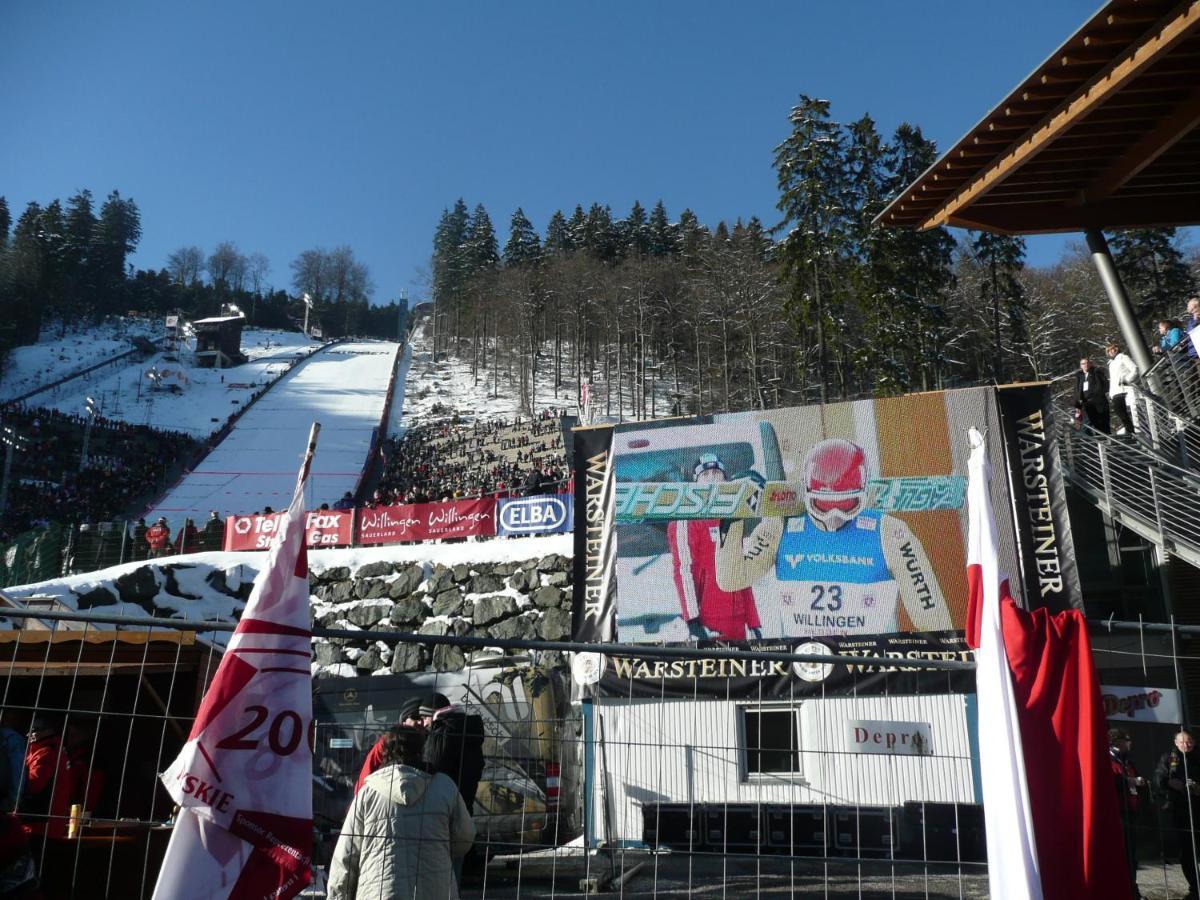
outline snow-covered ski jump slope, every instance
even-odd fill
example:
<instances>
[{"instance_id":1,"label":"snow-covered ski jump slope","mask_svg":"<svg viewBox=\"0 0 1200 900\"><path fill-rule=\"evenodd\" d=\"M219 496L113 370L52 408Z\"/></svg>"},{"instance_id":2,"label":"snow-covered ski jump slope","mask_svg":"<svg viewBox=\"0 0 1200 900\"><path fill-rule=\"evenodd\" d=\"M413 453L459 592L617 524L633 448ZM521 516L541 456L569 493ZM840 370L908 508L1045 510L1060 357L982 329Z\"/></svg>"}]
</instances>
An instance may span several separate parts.
<instances>
[{"instance_id":1,"label":"snow-covered ski jump slope","mask_svg":"<svg viewBox=\"0 0 1200 900\"><path fill-rule=\"evenodd\" d=\"M148 521L164 515L174 530L189 516L201 527L213 509L221 515L252 513L269 506L278 511L288 506L311 424L320 421L322 429L310 480L309 508L336 501L346 491L354 489L368 456L373 430L380 426L388 387L399 344L376 341L335 345L297 366L241 416L228 436L190 473L175 485L146 516Z\"/></svg>"}]
</instances>

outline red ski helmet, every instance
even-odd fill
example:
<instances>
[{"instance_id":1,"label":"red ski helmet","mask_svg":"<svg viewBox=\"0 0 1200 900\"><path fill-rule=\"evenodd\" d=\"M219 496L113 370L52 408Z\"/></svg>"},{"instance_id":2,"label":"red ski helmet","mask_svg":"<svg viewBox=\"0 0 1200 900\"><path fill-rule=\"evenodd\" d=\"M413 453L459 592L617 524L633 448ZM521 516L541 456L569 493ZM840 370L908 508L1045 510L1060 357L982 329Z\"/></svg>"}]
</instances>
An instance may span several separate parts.
<instances>
[{"instance_id":1,"label":"red ski helmet","mask_svg":"<svg viewBox=\"0 0 1200 900\"><path fill-rule=\"evenodd\" d=\"M865 451L859 446L842 438L832 438L820 442L812 447L806 459L804 468L806 512L825 531L837 531L861 513L865 505L868 480Z\"/></svg>"}]
</instances>

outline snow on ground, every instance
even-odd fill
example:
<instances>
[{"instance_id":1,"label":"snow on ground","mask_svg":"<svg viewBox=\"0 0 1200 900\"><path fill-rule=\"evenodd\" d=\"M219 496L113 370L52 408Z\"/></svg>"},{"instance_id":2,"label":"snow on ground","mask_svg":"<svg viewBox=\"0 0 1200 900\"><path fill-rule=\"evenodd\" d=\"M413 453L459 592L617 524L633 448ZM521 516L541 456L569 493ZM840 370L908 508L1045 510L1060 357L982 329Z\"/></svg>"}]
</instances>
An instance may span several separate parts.
<instances>
[{"instance_id":1,"label":"snow on ground","mask_svg":"<svg viewBox=\"0 0 1200 900\"><path fill-rule=\"evenodd\" d=\"M147 604L169 617L190 621L235 621L245 604L214 586L213 572L221 570L227 591L237 592L239 586L255 579L269 554L261 552L209 552L170 557L150 562L156 567L157 593ZM447 544L426 543L366 548L309 550L309 569L316 574L333 567L347 567L351 573L370 562L421 563L428 573L437 564L452 567L459 564L516 562L557 554L570 558L573 552L572 535L554 535ZM53 597L64 607L77 610L79 596L98 589L112 589L116 579L149 565L144 560L93 572L4 589L5 595L18 601L33 597ZM94 607L93 613L120 616L146 616L147 608L137 603L117 602ZM208 634L213 641L223 644L227 636ZM173 586L163 574L167 566L171 567ZM168 591L172 585L178 593Z\"/></svg>"},{"instance_id":2,"label":"snow on ground","mask_svg":"<svg viewBox=\"0 0 1200 900\"><path fill-rule=\"evenodd\" d=\"M32 398L31 403L55 408L67 413L82 414L88 397L94 398L107 418L169 430L184 431L201 440L220 429L231 414L248 402L255 391L278 378L298 355L307 355L322 346L299 332L248 329L243 332L242 349L251 361L239 366L222 370L197 368L190 365L190 354L156 354L140 362L128 361L86 375ZM153 369L165 374L164 381L179 384L179 393L163 389L152 391L146 373Z\"/></svg>"},{"instance_id":3,"label":"snow on ground","mask_svg":"<svg viewBox=\"0 0 1200 900\"><path fill-rule=\"evenodd\" d=\"M411 367L413 350L411 342L404 345L402 356L397 370L395 391L387 425L387 435L394 437L401 437L407 429L402 423L405 412L405 402L408 376Z\"/></svg>"},{"instance_id":4,"label":"snow on ground","mask_svg":"<svg viewBox=\"0 0 1200 900\"><path fill-rule=\"evenodd\" d=\"M462 416L484 420L499 418L510 419L521 413L515 374L509 375L502 367L498 381L498 392L493 397L493 373L491 369L480 369L478 380L472 375L470 359L451 354L441 354L437 362L433 361L432 340L427 333L427 319L414 329L411 341L412 356L402 422L406 426L437 416L431 408L438 403L452 408ZM554 394L552 362L548 356L543 356L543 364L546 368L537 374L537 412L549 408L575 410L575 389L573 381L560 386L557 399Z\"/></svg>"},{"instance_id":5,"label":"snow on ground","mask_svg":"<svg viewBox=\"0 0 1200 900\"><path fill-rule=\"evenodd\" d=\"M153 340L163 336L161 322L125 317L114 317L99 325L68 326L66 336L59 337L60 328L56 325L46 325L41 339L35 344L13 349L5 360L3 373L0 377L0 403L18 397L49 383L132 350L132 338L139 337Z\"/></svg>"},{"instance_id":6,"label":"snow on ground","mask_svg":"<svg viewBox=\"0 0 1200 900\"><path fill-rule=\"evenodd\" d=\"M214 509L222 516L253 512L269 506L278 511L288 506L312 422L321 422L322 428L311 476L307 503L310 510L325 502L334 503L346 491L354 490L367 459L373 431L380 426L387 388L399 345L393 342L373 341L334 345L296 367L247 411L227 437L147 513L147 519L165 515L174 531L188 516L202 524Z\"/></svg>"}]
</instances>

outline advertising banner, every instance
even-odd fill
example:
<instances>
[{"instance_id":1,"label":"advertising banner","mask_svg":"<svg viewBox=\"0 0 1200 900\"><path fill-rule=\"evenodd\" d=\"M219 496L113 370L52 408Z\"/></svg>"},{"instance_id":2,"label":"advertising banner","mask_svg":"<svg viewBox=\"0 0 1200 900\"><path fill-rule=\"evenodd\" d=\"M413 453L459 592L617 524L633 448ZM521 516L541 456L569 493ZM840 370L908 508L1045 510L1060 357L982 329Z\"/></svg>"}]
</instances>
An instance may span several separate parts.
<instances>
[{"instance_id":1,"label":"advertising banner","mask_svg":"<svg viewBox=\"0 0 1200 900\"><path fill-rule=\"evenodd\" d=\"M968 693L974 690L973 672L921 669L920 662L931 660L969 662L973 657L960 633L948 632L940 634L901 634L860 637L823 637L818 640L754 643L751 649L766 652L891 658L897 661L894 668L871 664L805 662L793 664L765 659L653 659L611 654L577 654L574 678L581 687L604 696L661 698L752 698L758 700L793 700L807 696L821 697L951 693Z\"/></svg>"},{"instance_id":2,"label":"advertising banner","mask_svg":"<svg viewBox=\"0 0 1200 900\"><path fill-rule=\"evenodd\" d=\"M451 502L366 508L358 511L358 544L362 546L476 536L492 536L496 534L496 501L492 497Z\"/></svg>"},{"instance_id":3,"label":"advertising banner","mask_svg":"<svg viewBox=\"0 0 1200 900\"><path fill-rule=\"evenodd\" d=\"M1003 428L1012 504L1021 561L1026 605L1031 608L1045 607L1055 611L1072 608L1083 609L1082 594L1077 571L1060 460L1052 435L1047 435L1050 394L1046 385L999 388L997 392ZM989 453L990 458L998 463L1000 456Z\"/></svg>"},{"instance_id":4,"label":"advertising banner","mask_svg":"<svg viewBox=\"0 0 1200 900\"><path fill-rule=\"evenodd\" d=\"M1101 685L1101 700L1106 718L1112 721L1132 721L1177 724L1182 722L1180 698L1177 690L1169 688Z\"/></svg>"},{"instance_id":5,"label":"advertising banner","mask_svg":"<svg viewBox=\"0 0 1200 900\"><path fill-rule=\"evenodd\" d=\"M232 516L226 519L223 551L267 550L276 537L282 513L268 515ZM353 510L315 510L306 513L306 540L308 548L315 548L351 545L353 533Z\"/></svg>"},{"instance_id":6,"label":"advertising banner","mask_svg":"<svg viewBox=\"0 0 1200 900\"><path fill-rule=\"evenodd\" d=\"M614 639L615 583L613 575L616 540L612 517L613 472L611 466L612 426L594 426L575 430L573 442L573 454L575 519L573 565L573 639L579 641L605 642Z\"/></svg>"},{"instance_id":7,"label":"advertising banner","mask_svg":"<svg viewBox=\"0 0 1200 900\"><path fill-rule=\"evenodd\" d=\"M573 511L572 498L566 495L547 495L516 498L502 498L498 501L496 534L507 536L564 533L570 532L573 526Z\"/></svg>"},{"instance_id":8,"label":"advertising banner","mask_svg":"<svg viewBox=\"0 0 1200 900\"><path fill-rule=\"evenodd\" d=\"M989 437L993 459L1004 459L995 391L982 388L892 398L616 426L613 432L610 467L614 475L612 529L615 534L615 639L622 643L761 642L963 631L966 608L965 504L967 429L974 425ZM1000 517L1001 563L1008 572L1020 571L1005 472L1000 469L993 478ZM587 532L592 532L599 511L587 508ZM595 480L587 468L580 467L584 491Z\"/></svg>"}]
</instances>

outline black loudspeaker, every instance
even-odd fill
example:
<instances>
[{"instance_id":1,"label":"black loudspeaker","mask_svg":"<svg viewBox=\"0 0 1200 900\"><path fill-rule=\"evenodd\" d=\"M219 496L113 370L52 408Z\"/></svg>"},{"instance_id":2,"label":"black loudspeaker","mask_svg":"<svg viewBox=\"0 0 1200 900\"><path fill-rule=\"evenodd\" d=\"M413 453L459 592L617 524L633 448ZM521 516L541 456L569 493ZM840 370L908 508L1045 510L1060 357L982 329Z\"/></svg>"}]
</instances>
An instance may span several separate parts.
<instances>
[{"instance_id":1,"label":"black loudspeaker","mask_svg":"<svg viewBox=\"0 0 1200 900\"><path fill-rule=\"evenodd\" d=\"M894 809L890 808L872 807L831 807L827 811L832 839L829 844L830 850L844 856L868 858L894 858L897 847Z\"/></svg>"},{"instance_id":2,"label":"black loudspeaker","mask_svg":"<svg viewBox=\"0 0 1200 900\"><path fill-rule=\"evenodd\" d=\"M932 803L910 802L901 807L899 819L900 853L902 858L911 860L982 862L986 861L986 844L982 806L974 804Z\"/></svg>"},{"instance_id":3,"label":"black loudspeaker","mask_svg":"<svg viewBox=\"0 0 1200 900\"><path fill-rule=\"evenodd\" d=\"M702 809L699 805L663 803L643 805L643 841L651 848L664 847L680 851L697 850L703 847L703 836L701 824Z\"/></svg>"},{"instance_id":4,"label":"black loudspeaker","mask_svg":"<svg viewBox=\"0 0 1200 900\"><path fill-rule=\"evenodd\" d=\"M707 804L704 808L704 840L708 850L718 852L757 850L761 843L761 827L762 807L756 805L734 804Z\"/></svg>"},{"instance_id":5,"label":"black loudspeaker","mask_svg":"<svg viewBox=\"0 0 1200 900\"><path fill-rule=\"evenodd\" d=\"M824 856L827 844L827 825L824 805L797 805L793 806L767 806L765 813L766 846L770 851L795 856Z\"/></svg>"}]
</instances>

